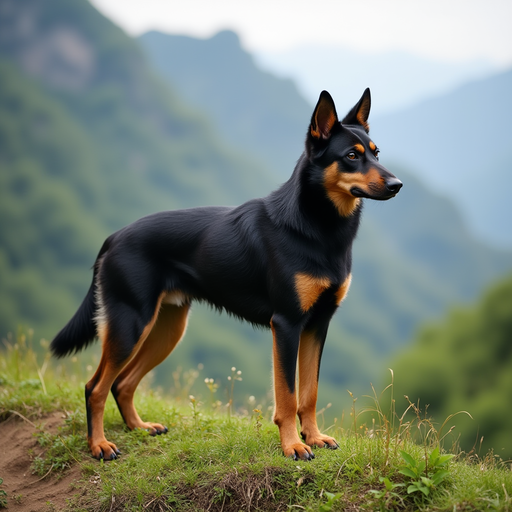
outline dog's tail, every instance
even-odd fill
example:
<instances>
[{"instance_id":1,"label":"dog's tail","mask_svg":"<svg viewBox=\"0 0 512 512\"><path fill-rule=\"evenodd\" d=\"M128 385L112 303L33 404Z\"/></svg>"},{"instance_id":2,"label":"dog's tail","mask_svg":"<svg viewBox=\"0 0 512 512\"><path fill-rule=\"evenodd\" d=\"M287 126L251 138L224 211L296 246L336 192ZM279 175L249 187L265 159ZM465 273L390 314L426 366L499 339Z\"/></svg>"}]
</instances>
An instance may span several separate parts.
<instances>
[{"instance_id":1,"label":"dog's tail","mask_svg":"<svg viewBox=\"0 0 512 512\"><path fill-rule=\"evenodd\" d=\"M94 265L94 271L92 283L82 303L74 315L71 319L54 338L50 345L53 355L60 358L74 352L81 351L94 341L96 334L96 324L94 319L97 308L97 304L95 291L96 279L99 259L106 251L108 247L108 240L103 246Z\"/></svg>"}]
</instances>

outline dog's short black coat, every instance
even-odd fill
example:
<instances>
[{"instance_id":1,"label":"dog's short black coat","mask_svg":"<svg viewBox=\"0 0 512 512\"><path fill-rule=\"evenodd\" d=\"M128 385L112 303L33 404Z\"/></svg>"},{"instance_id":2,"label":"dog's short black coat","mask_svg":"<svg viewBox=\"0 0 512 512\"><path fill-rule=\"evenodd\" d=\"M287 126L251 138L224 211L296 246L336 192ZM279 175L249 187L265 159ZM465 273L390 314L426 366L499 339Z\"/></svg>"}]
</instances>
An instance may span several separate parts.
<instances>
[{"instance_id":1,"label":"dog's short black coat","mask_svg":"<svg viewBox=\"0 0 512 512\"><path fill-rule=\"evenodd\" d=\"M116 446L106 440L103 431L103 411L108 392L112 391L128 428L144 428L155 434L168 431L162 424L141 421L133 405L133 394L143 376L168 356L184 333L190 304L193 300L204 301L251 323L272 328L273 337L275 409L274 420L279 427L283 451L286 456L313 459L312 446L338 447L334 438L319 433L315 414L320 360L330 319L348 291L351 278L351 250L360 219L363 198L382 200L394 197L403 184L378 162L378 149L369 137L367 121L370 109L370 93L368 89L340 124L331 95L323 91L315 108L306 138L305 149L290 179L267 197L249 201L235 208L207 207L165 212L147 216L116 232L106 240L95 263L93 283L79 310L52 342L52 352L58 356L82 349L97 336L103 341L103 353L98 369L86 386L89 447L96 458L114 459L120 453ZM297 414L301 423L302 442L294 425ZM298 364L298 401L296 389L297 360Z\"/></svg>"}]
</instances>

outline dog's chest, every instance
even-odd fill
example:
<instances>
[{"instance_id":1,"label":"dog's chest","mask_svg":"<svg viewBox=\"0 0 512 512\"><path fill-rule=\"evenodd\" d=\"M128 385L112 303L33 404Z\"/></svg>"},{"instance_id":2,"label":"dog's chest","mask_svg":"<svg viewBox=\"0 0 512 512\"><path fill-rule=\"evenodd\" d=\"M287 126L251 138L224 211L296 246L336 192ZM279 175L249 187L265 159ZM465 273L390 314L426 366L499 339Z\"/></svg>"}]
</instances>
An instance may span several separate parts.
<instances>
[{"instance_id":1,"label":"dog's chest","mask_svg":"<svg viewBox=\"0 0 512 512\"><path fill-rule=\"evenodd\" d=\"M348 293L351 281L351 273L346 277L340 285L333 283L328 277L318 277L303 273L297 273L295 276L295 290L300 307L303 313L307 312L316 304L320 297L324 292L331 293L336 305L340 304Z\"/></svg>"}]
</instances>

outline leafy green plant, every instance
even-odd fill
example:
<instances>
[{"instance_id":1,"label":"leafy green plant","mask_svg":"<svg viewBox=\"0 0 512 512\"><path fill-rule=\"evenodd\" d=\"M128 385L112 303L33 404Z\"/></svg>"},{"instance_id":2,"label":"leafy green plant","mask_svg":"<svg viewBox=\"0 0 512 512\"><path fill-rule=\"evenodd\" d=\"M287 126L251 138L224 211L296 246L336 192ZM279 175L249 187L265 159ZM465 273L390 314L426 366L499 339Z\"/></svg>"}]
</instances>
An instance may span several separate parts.
<instances>
[{"instance_id":1,"label":"leafy green plant","mask_svg":"<svg viewBox=\"0 0 512 512\"><path fill-rule=\"evenodd\" d=\"M420 492L429 497L430 492L444 481L450 472L446 469L448 462L455 456L451 454L441 454L438 447L433 450L428 459L419 460L403 450L399 451L406 464L400 467L398 472L410 479L407 489L409 495L415 492Z\"/></svg>"},{"instance_id":2,"label":"leafy green plant","mask_svg":"<svg viewBox=\"0 0 512 512\"><path fill-rule=\"evenodd\" d=\"M321 504L319 507L319 512L330 512L332 511L335 504L341 499L342 495L342 493L336 493L336 494L329 492L325 491L323 494L327 499L326 503Z\"/></svg>"},{"instance_id":3,"label":"leafy green plant","mask_svg":"<svg viewBox=\"0 0 512 512\"><path fill-rule=\"evenodd\" d=\"M45 448L44 456L39 456L35 457L32 463L32 468L35 473L39 475L44 475L54 470L58 471L62 471L69 468L86 449L86 442L85 437L81 434L66 434L62 432L56 435L50 433L43 430L40 430L35 434L41 447Z\"/></svg>"},{"instance_id":4,"label":"leafy green plant","mask_svg":"<svg viewBox=\"0 0 512 512\"><path fill-rule=\"evenodd\" d=\"M1 489L0 490L0 508L6 508L7 506L7 494L5 490ZM0 487L3 483L3 480L0 476Z\"/></svg>"},{"instance_id":5,"label":"leafy green plant","mask_svg":"<svg viewBox=\"0 0 512 512\"><path fill-rule=\"evenodd\" d=\"M380 505L380 510L385 510L390 508L390 506L397 502L403 502L403 500L399 493L395 491L402 488L406 485L402 483L394 483L389 480L389 478L380 476L379 481L384 485L384 489L375 490L373 489L368 492L376 498Z\"/></svg>"}]
</instances>

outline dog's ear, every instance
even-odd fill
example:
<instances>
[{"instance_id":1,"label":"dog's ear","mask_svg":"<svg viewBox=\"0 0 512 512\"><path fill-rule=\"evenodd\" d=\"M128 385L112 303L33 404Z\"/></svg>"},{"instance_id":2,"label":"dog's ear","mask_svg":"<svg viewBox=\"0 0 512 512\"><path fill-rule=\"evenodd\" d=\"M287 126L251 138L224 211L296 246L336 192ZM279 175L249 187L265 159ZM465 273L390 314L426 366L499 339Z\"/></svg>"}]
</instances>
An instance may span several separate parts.
<instances>
[{"instance_id":1,"label":"dog's ear","mask_svg":"<svg viewBox=\"0 0 512 512\"><path fill-rule=\"evenodd\" d=\"M371 99L370 90L368 87L364 92L361 98L357 104L353 107L347 115L342 121L341 124L353 125L358 124L362 126L368 134L369 128L368 119L370 111L371 103Z\"/></svg>"},{"instance_id":2,"label":"dog's ear","mask_svg":"<svg viewBox=\"0 0 512 512\"><path fill-rule=\"evenodd\" d=\"M333 100L330 94L326 91L322 91L311 119L310 132L311 136L316 139L329 139L333 126L338 122L338 118Z\"/></svg>"}]
</instances>

